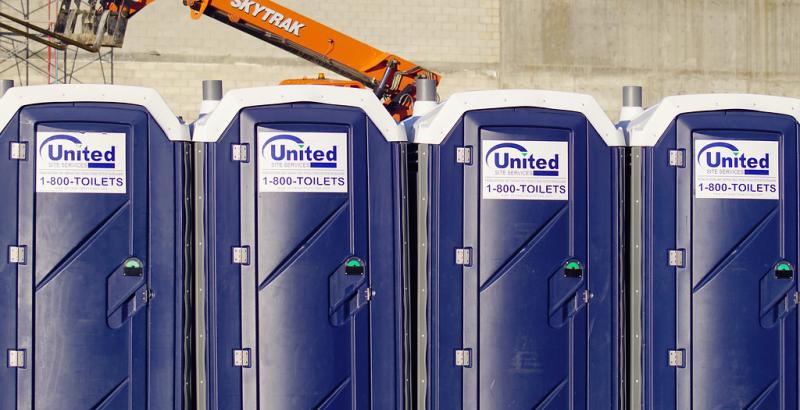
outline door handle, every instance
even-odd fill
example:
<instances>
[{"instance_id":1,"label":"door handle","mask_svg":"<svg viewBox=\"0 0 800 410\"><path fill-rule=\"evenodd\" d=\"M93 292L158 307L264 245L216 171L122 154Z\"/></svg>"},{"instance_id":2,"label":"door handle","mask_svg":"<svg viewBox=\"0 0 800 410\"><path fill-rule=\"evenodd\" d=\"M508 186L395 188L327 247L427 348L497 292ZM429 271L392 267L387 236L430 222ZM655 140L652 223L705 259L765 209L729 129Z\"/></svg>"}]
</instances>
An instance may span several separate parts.
<instances>
[{"instance_id":1,"label":"door handle","mask_svg":"<svg viewBox=\"0 0 800 410\"><path fill-rule=\"evenodd\" d=\"M114 329L119 328L145 306L149 303L153 296L153 292L146 287L145 266L141 259L134 257L129 257L107 278L107 324Z\"/></svg>"},{"instance_id":2,"label":"door handle","mask_svg":"<svg viewBox=\"0 0 800 410\"><path fill-rule=\"evenodd\" d=\"M567 324L571 318L585 306L586 302L585 291L584 268L582 263L574 258L563 263L556 272L550 277L549 284L549 324L555 328L560 328Z\"/></svg>"},{"instance_id":3,"label":"door handle","mask_svg":"<svg viewBox=\"0 0 800 410\"><path fill-rule=\"evenodd\" d=\"M763 328L771 328L778 324L787 315L794 310L797 302L792 291L795 289L794 278L794 268L792 263L788 261L783 260L776 263L771 270L762 276L760 283L760 322Z\"/></svg>"},{"instance_id":4,"label":"door handle","mask_svg":"<svg viewBox=\"0 0 800 410\"><path fill-rule=\"evenodd\" d=\"M367 271L367 266L363 259L356 256L350 256L329 277L329 318L332 325L337 326L344 325L353 316L365 306L368 300L367 279L366 275Z\"/></svg>"}]
</instances>

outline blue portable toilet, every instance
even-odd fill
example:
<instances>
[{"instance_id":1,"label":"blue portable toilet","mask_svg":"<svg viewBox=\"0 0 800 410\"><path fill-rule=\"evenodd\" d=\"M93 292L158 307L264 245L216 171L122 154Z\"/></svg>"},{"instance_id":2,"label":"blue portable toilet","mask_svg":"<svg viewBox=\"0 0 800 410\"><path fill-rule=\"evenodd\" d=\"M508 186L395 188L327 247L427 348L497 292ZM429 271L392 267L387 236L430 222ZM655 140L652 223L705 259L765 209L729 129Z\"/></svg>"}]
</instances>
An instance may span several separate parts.
<instances>
[{"instance_id":1,"label":"blue portable toilet","mask_svg":"<svg viewBox=\"0 0 800 410\"><path fill-rule=\"evenodd\" d=\"M418 185L419 257L417 269L428 275L420 290L425 321L418 337L425 340L425 369L420 370L418 408L443 409L619 408L619 321L618 284L621 269L620 242L624 139L592 97L573 93L519 90L500 90L458 93L413 124L413 142L420 144Z\"/></svg>"},{"instance_id":2,"label":"blue portable toilet","mask_svg":"<svg viewBox=\"0 0 800 410\"><path fill-rule=\"evenodd\" d=\"M12 88L0 100L0 176L0 215L7 223L0 233L0 409L131 408L183 408L182 336L184 319L181 299L184 267L183 239L187 232L184 216L184 153L188 153L189 129L179 121L156 91L147 88L103 85L55 85Z\"/></svg>"},{"instance_id":3,"label":"blue portable toilet","mask_svg":"<svg viewBox=\"0 0 800 410\"><path fill-rule=\"evenodd\" d=\"M730 94L668 96L628 124L632 161L631 184L631 245L632 341L630 361L631 408L746 408L759 409L798 408L798 345L796 268L798 261L798 123L800 100L773 96Z\"/></svg>"},{"instance_id":4,"label":"blue portable toilet","mask_svg":"<svg viewBox=\"0 0 800 410\"><path fill-rule=\"evenodd\" d=\"M205 216L197 231L199 246L198 289L208 287L206 295L198 294L198 311L206 313L198 324L198 333L206 335L206 343L197 346L199 386L208 386L205 394L200 394L199 409L316 408L403 408L404 402L403 280L405 269L405 133L370 90L294 85L232 90L225 95L214 110L195 124L193 139L196 144L195 169L203 194L196 211Z\"/></svg>"}]
</instances>

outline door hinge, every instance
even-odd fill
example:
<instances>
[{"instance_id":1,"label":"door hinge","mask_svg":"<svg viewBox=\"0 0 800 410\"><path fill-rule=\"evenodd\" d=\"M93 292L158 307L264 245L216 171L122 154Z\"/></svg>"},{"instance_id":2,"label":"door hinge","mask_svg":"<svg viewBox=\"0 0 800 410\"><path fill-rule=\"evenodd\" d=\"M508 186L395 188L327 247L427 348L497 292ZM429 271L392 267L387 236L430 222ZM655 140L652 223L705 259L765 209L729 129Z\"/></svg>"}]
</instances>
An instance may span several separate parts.
<instances>
[{"instance_id":1,"label":"door hinge","mask_svg":"<svg viewBox=\"0 0 800 410\"><path fill-rule=\"evenodd\" d=\"M685 349L680 349L678 350L670 350L668 353L668 363L670 367L678 367L682 368L685 367Z\"/></svg>"},{"instance_id":2,"label":"door hinge","mask_svg":"<svg viewBox=\"0 0 800 410\"><path fill-rule=\"evenodd\" d=\"M232 161L239 162L248 162L248 144L233 144L231 154Z\"/></svg>"},{"instance_id":3,"label":"door hinge","mask_svg":"<svg viewBox=\"0 0 800 410\"><path fill-rule=\"evenodd\" d=\"M472 252L471 248L457 248L455 255L455 261L457 265L467 266L471 266L472 261L471 254Z\"/></svg>"},{"instance_id":4,"label":"door hinge","mask_svg":"<svg viewBox=\"0 0 800 410\"><path fill-rule=\"evenodd\" d=\"M471 367L472 363L472 349L460 349L455 351L455 365L458 367Z\"/></svg>"},{"instance_id":5,"label":"door hinge","mask_svg":"<svg viewBox=\"0 0 800 410\"><path fill-rule=\"evenodd\" d=\"M10 145L10 155L11 159L16 160L27 160L27 143L12 142Z\"/></svg>"},{"instance_id":6,"label":"door hinge","mask_svg":"<svg viewBox=\"0 0 800 410\"><path fill-rule=\"evenodd\" d=\"M669 150L669 165L675 167L685 167L685 150L680 149L676 150Z\"/></svg>"},{"instance_id":7,"label":"door hinge","mask_svg":"<svg viewBox=\"0 0 800 410\"><path fill-rule=\"evenodd\" d=\"M800 292L795 292L793 298L795 305L800 305Z\"/></svg>"},{"instance_id":8,"label":"door hinge","mask_svg":"<svg viewBox=\"0 0 800 410\"><path fill-rule=\"evenodd\" d=\"M464 164L468 165L472 163L472 147L456 147L456 162L460 164Z\"/></svg>"},{"instance_id":9,"label":"door hinge","mask_svg":"<svg viewBox=\"0 0 800 410\"><path fill-rule=\"evenodd\" d=\"M685 267L685 250L669 250L668 255L668 260L669 266L676 267Z\"/></svg>"},{"instance_id":10,"label":"door hinge","mask_svg":"<svg viewBox=\"0 0 800 410\"><path fill-rule=\"evenodd\" d=\"M13 368L25 368L25 350L8 350L8 366L6 367Z\"/></svg>"},{"instance_id":11,"label":"door hinge","mask_svg":"<svg viewBox=\"0 0 800 410\"><path fill-rule=\"evenodd\" d=\"M26 264L26 246L9 246L9 263L16 264Z\"/></svg>"},{"instance_id":12,"label":"door hinge","mask_svg":"<svg viewBox=\"0 0 800 410\"><path fill-rule=\"evenodd\" d=\"M232 252L233 254L232 258L234 264L245 265L249 265L249 247L234 247Z\"/></svg>"},{"instance_id":13,"label":"door hinge","mask_svg":"<svg viewBox=\"0 0 800 410\"><path fill-rule=\"evenodd\" d=\"M233 351L233 363L234 367L240 367L247 368L251 367L251 349L238 349Z\"/></svg>"},{"instance_id":14,"label":"door hinge","mask_svg":"<svg viewBox=\"0 0 800 410\"><path fill-rule=\"evenodd\" d=\"M375 292L370 288L366 288L364 291L365 300L368 302L372 300L375 296Z\"/></svg>"}]
</instances>

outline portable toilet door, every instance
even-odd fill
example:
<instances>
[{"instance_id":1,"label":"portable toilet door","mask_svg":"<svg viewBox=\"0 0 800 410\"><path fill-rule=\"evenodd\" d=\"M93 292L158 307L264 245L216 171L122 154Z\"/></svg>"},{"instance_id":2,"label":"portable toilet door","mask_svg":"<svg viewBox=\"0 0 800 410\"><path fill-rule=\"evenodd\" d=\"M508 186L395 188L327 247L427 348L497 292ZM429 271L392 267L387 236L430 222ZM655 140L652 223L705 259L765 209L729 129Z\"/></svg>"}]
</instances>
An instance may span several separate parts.
<instances>
[{"instance_id":1,"label":"portable toilet door","mask_svg":"<svg viewBox=\"0 0 800 410\"><path fill-rule=\"evenodd\" d=\"M624 139L592 97L580 94L541 91L507 90L459 93L416 122L413 141L419 144L419 194L421 223L419 265L429 276L424 290L428 323L419 337L427 339L427 367L418 383L429 409L618 408L618 277L620 273L620 203Z\"/></svg>"},{"instance_id":2,"label":"portable toilet door","mask_svg":"<svg viewBox=\"0 0 800 410\"><path fill-rule=\"evenodd\" d=\"M0 171L4 177L0 189L0 211L7 225L0 232L0 318L0 344L3 354L0 370L0 409L129 408L182 408L182 319L183 234L183 153L189 139L188 129L178 121L155 90L135 87L92 85L55 85L13 88L0 99Z\"/></svg>"},{"instance_id":3,"label":"portable toilet door","mask_svg":"<svg viewBox=\"0 0 800 410\"><path fill-rule=\"evenodd\" d=\"M404 345L403 338L404 218L405 132L390 116L378 99L368 90L296 85L233 90L224 95L217 108L195 125L196 170L205 187L197 211L206 214L197 236L206 244L199 280L208 288L205 307L197 307L205 312L207 343L197 347L198 374L208 378L197 383L209 386L198 407L216 409L329 408L403 408Z\"/></svg>"},{"instance_id":4,"label":"portable toilet door","mask_svg":"<svg viewBox=\"0 0 800 410\"><path fill-rule=\"evenodd\" d=\"M798 345L796 268L798 261L798 118L800 100L756 95L716 94L667 97L631 122L628 129L632 148L631 199L632 253L631 292L643 295L632 300L633 318L632 333L639 336L631 355L631 378L642 383L632 386L631 408L719 408L798 409Z\"/></svg>"}]
</instances>

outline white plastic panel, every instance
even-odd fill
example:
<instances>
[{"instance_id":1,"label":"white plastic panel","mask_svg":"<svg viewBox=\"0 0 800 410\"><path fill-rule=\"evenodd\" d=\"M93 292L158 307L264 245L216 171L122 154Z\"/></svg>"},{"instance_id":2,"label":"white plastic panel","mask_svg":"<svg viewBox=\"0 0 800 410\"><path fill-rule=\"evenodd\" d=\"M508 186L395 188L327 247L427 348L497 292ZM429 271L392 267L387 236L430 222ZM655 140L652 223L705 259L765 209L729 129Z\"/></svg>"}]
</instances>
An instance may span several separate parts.
<instances>
[{"instance_id":1,"label":"white plastic panel","mask_svg":"<svg viewBox=\"0 0 800 410\"><path fill-rule=\"evenodd\" d=\"M422 144L440 144L464 114L469 111L504 108L523 107L541 108L577 112L583 114L609 146L625 146L625 141L621 131L617 129L593 97L585 94L536 90L490 90L459 93L454 94L446 101L426 115L414 124L414 142Z\"/></svg>"},{"instance_id":2,"label":"white plastic panel","mask_svg":"<svg viewBox=\"0 0 800 410\"><path fill-rule=\"evenodd\" d=\"M793 98L751 94L698 94L694 95L672 96L664 98L659 104L653 106L631 121L627 128L630 140L628 145L633 146L650 147L655 145L676 117L684 113L725 110L747 110L789 115L800 121L800 100Z\"/></svg>"},{"instance_id":3,"label":"white plastic panel","mask_svg":"<svg viewBox=\"0 0 800 410\"><path fill-rule=\"evenodd\" d=\"M407 141L405 130L391 116L377 97L370 90L329 86L309 85L285 85L231 90L227 92L215 110L196 123L192 138L195 142L216 142L241 109L250 107L307 102L354 107L362 109L370 119L378 128L387 140L391 142L403 142Z\"/></svg>"},{"instance_id":4,"label":"white plastic panel","mask_svg":"<svg viewBox=\"0 0 800 410\"><path fill-rule=\"evenodd\" d=\"M82 84L58 84L56 85L24 86L11 88L0 100L0 129L4 128L14 116L20 108L30 105L52 103L70 103L85 102L130 104L144 107L163 130L169 139L175 141L190 141L188 125L181 123L158 92L150 88L118 85Z\"/></svg>"}]
</instances>

